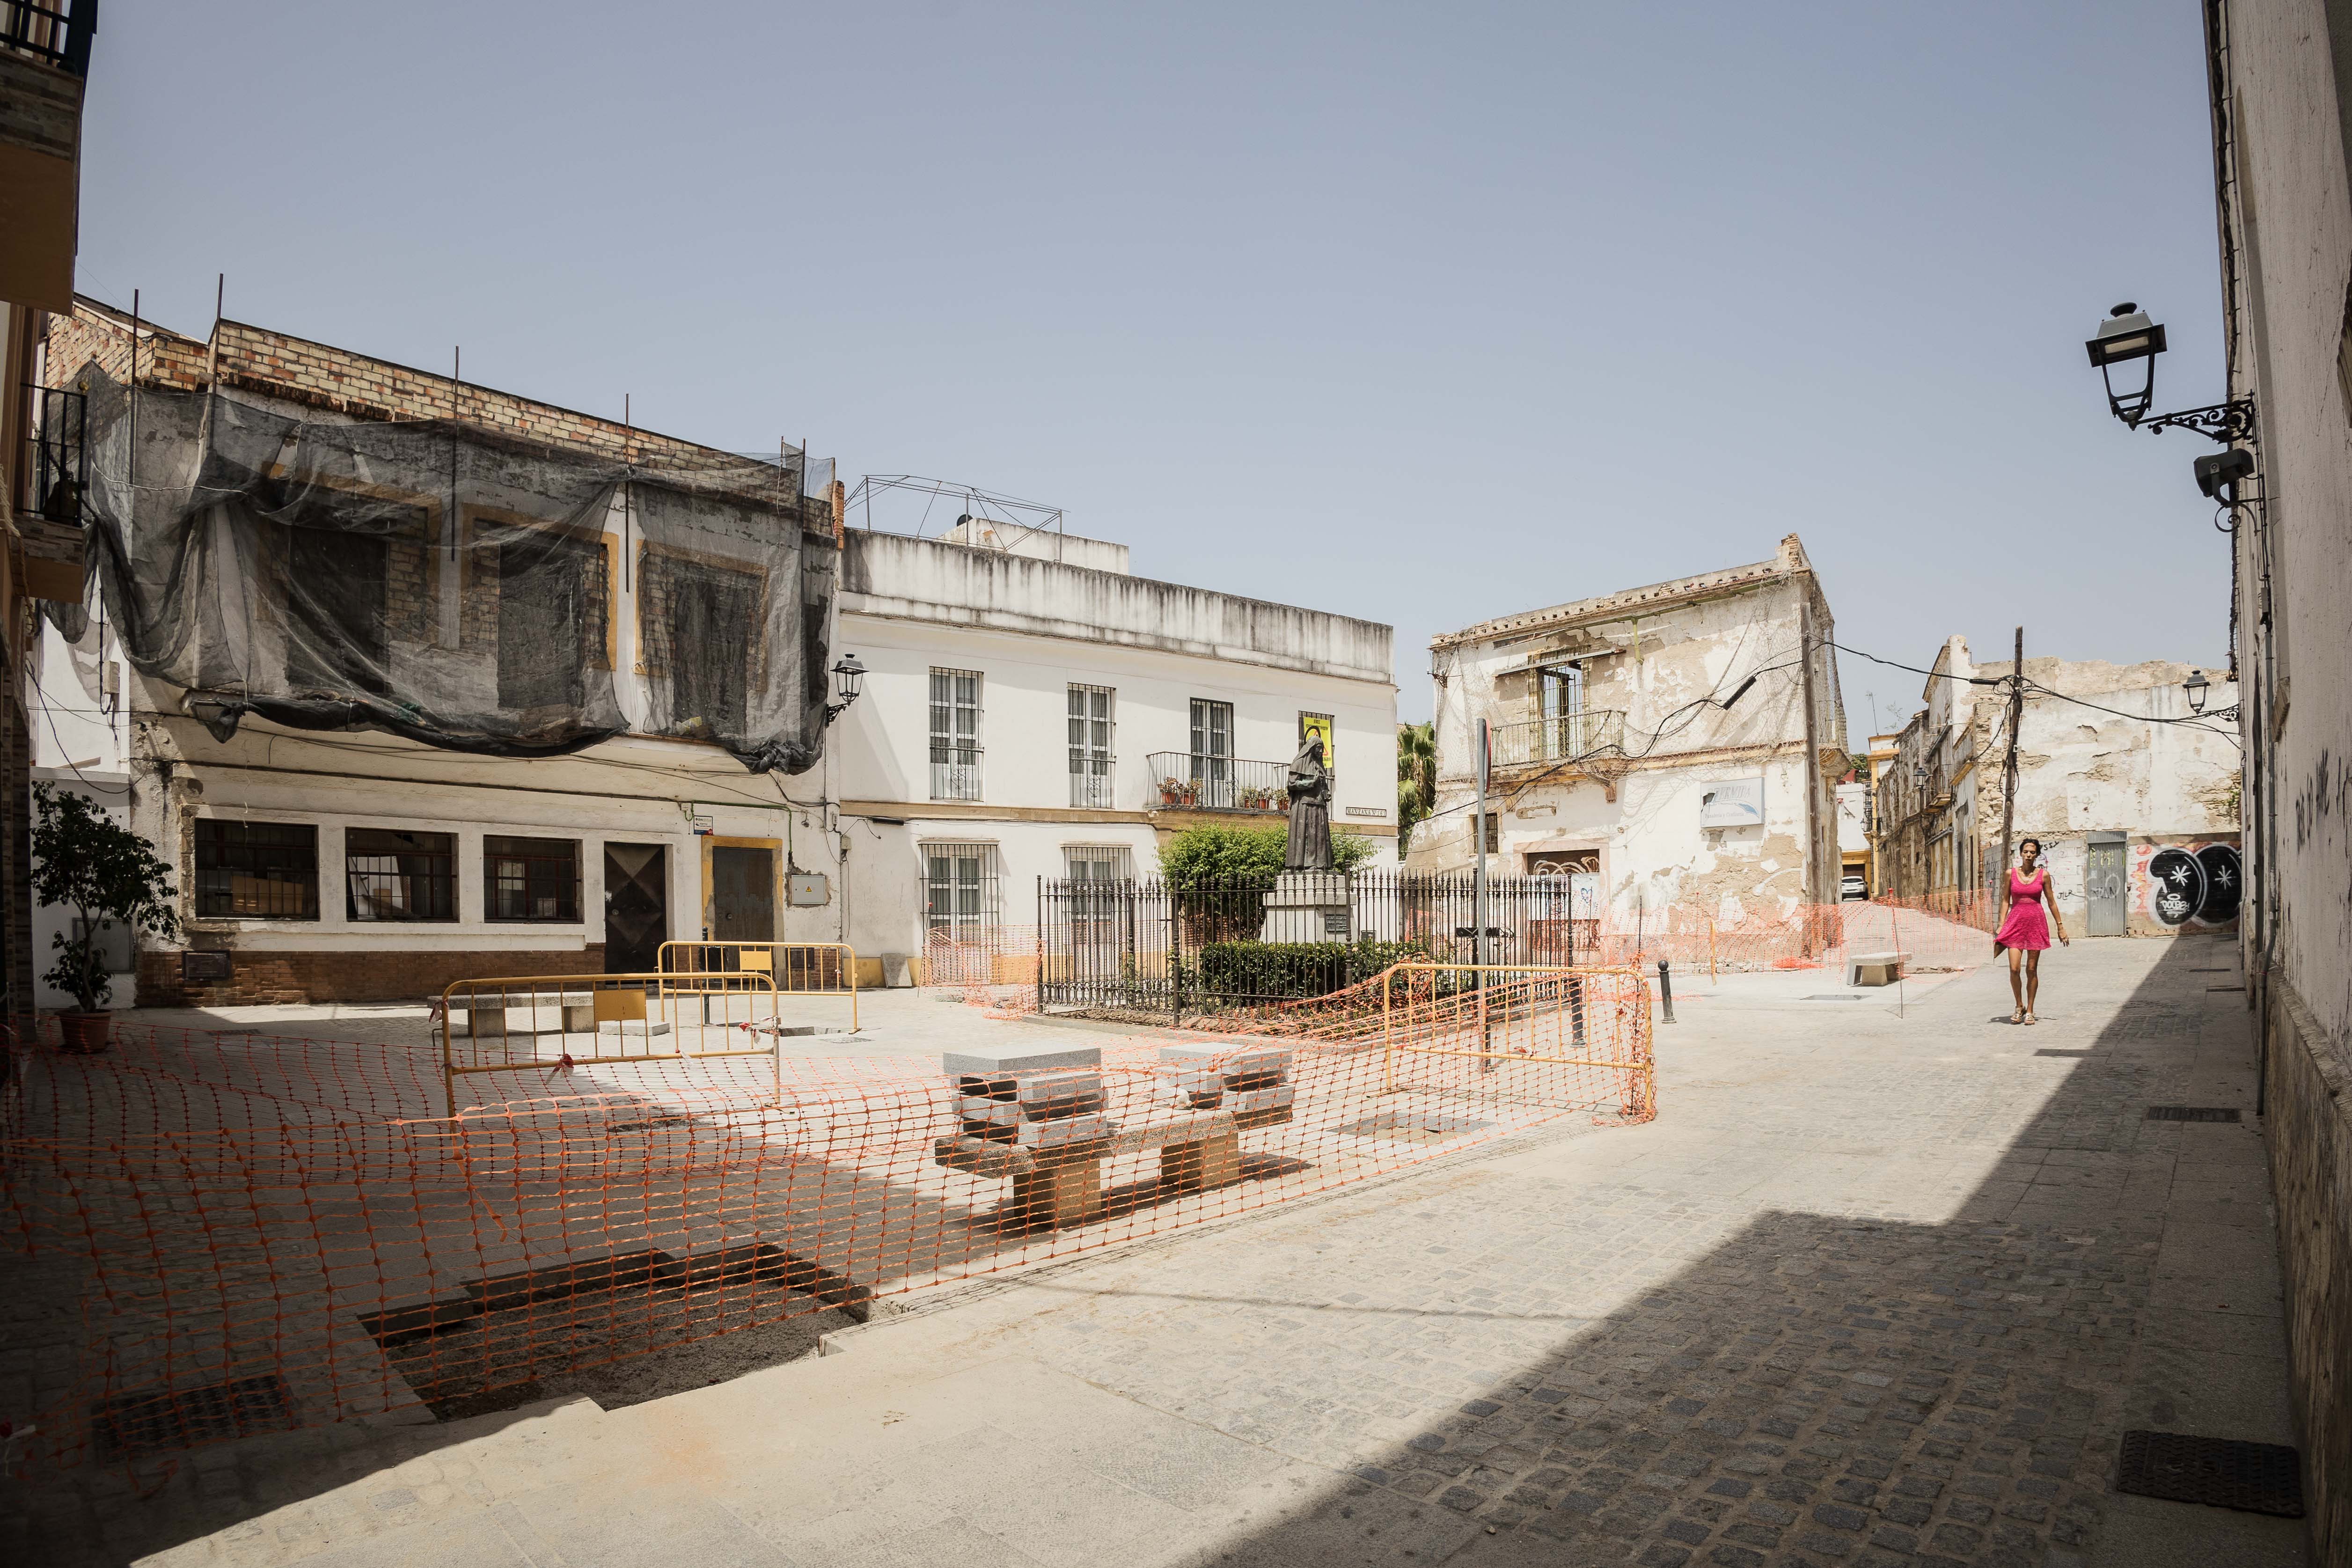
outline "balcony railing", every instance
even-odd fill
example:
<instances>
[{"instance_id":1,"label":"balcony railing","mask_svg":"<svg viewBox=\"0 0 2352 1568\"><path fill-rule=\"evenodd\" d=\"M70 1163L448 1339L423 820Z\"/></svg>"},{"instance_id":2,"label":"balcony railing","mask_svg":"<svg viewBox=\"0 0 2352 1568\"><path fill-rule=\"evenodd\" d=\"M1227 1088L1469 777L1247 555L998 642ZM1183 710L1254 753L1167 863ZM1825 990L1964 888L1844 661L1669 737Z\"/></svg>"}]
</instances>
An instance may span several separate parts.
<instances>
[{"instance_id":1,"label":"balcony railing","mask_svg":"<svg viewBox=\"0 0 2352 1568\"><path fill-rule=\"evenodd\" d=\"M1111 766L1108 761L1073 760L1069 778L1069 805L1074 807L1108 809L1113 806L1115 780Z\"/></svg>"},{"instance_id":2,"label":"balcony railing","mask_svg":"<svg viewBox=\"0 0 2352 1568\"><path fill-rule=\"evenodd\" d=\"M97 0L0 0L0 47L31 55L77 76L87 77L91 41L97 26Z\"/></svg>"},{"instance_id":3,"label":"balcony railing","mask_svg":"<svg viewBox=\"0 0 2352 1568\"><path fill-rule=\"evenodd\" d=\"M944 752L936 747L930 760L930 799L950 801L979 801L982 797L982 752L980 748L957 746Z\"/></svg>"},{"instance_id":4,"label":"balcony railing","mask_svg":"<svg viewBox=\"0 0 2352 1568\"><path fill-rule=\"evenodd\" d=\"M1490 727L1491 765L1497 768L1538 763L1571 762L1623 744L1625 713L1622 710L1588 710L1568 714Z\"/></svg>"},{"instance_id":5,"label":"balcony railing","mask_svg":"<svg viewBox=\"0 0 2352 1568\"><path fill-rule=\"evenodd\" d=\"M1286 812L1287 763L1192 753L1159 752L1149 755L1152 794L1148 803L1164 809Z\"/></svg>"}]
</instances>

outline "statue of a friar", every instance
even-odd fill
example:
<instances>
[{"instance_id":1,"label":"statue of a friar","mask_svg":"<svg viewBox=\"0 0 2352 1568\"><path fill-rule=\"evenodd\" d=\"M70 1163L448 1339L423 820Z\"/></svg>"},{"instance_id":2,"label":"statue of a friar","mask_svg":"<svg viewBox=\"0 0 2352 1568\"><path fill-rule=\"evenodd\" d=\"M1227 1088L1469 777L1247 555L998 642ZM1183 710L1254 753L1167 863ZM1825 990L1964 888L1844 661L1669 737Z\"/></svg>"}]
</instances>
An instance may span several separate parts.
<instances>
[{"instance_id":1,"label":"statue of a friar","mask_svg":"<svg viewBox=\"0 0 2352 1568\"><path fill-rule=\"evenodd\" d=\"M1320 738L1311 734L1306 738L1287 772L1288 830L1285 864L1286 871L1330 871L1334 866L1329 818L1331 781Z\"/></svg>"}]
</instances>

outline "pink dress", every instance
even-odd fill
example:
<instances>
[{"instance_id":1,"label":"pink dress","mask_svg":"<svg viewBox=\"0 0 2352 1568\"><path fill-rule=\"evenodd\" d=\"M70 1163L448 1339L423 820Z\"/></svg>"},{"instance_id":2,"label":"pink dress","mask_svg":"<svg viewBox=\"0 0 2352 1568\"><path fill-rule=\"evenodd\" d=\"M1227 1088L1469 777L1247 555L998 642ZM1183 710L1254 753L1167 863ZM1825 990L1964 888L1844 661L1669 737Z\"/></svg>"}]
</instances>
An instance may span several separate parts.
<instances>
[{"instance_id":1,"label":"pink dress","mask_svg":"<svg viewBox=\"0 0 2352 1568\"><path fill-rule=\"evenodd\" d=\"M1998 947L2023 950L2047 950L2051 944L2047 920L2041 901L2048 873L2038 869L2031 879L2022 877L2013 868L2008 872L2010 909L1994 939Z\"/></svg>"}]
</instances>

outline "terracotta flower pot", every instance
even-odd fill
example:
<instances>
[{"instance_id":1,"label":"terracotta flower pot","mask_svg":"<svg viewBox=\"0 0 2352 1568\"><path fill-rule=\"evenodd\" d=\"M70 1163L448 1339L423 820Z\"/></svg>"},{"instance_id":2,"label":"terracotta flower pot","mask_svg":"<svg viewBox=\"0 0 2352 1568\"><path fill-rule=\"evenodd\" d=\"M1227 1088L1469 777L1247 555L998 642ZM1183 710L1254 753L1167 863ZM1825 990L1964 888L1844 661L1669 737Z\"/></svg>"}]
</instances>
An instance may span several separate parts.
<instances>
[{"instance_id":1,"label":"terracotta flower pot","mask_svg":"<svg viewBox=\"0 0 2352 1568\"><path fill-rule=\"evenodd\" d=\"M95 1054L110 1049L111 1019L110 1012L68 1010L58 1014L61 1034L61 1049L79 1054Z\"/></svg>"}]
</instances>

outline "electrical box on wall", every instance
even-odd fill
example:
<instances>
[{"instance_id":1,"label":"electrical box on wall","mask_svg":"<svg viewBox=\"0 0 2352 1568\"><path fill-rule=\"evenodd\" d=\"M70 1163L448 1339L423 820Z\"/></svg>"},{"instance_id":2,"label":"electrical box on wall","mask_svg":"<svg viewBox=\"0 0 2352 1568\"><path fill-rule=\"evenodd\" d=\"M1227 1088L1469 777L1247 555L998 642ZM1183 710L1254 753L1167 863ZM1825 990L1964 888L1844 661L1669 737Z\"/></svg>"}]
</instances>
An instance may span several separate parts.
<instances>
[{"instance_id":1,"label":"electrical box on wall","mask_svg":"<svg viewBox=\"0 0 2352 1568\"><path fill-rule=\"evenodd\" d=\"M829 902L829 879L824 873L791 873L788 878L788 900L794 907L821 906Z\"/></svg>"}]
</instances>

